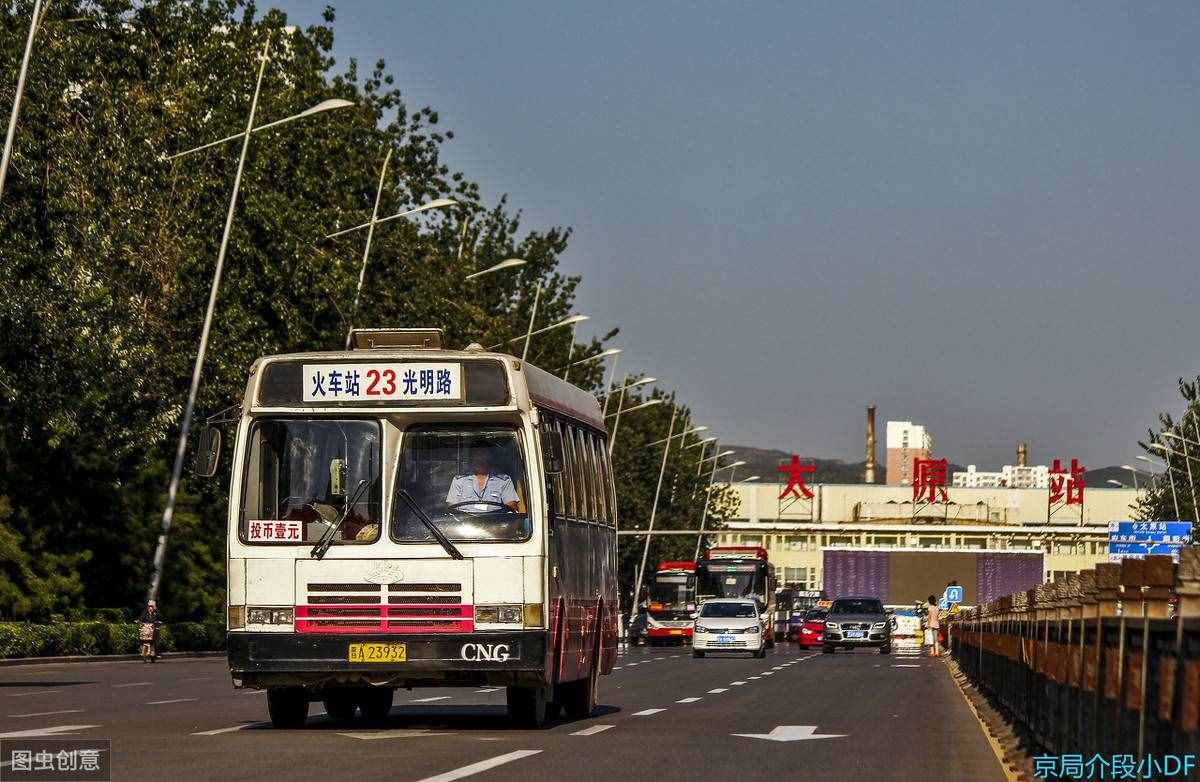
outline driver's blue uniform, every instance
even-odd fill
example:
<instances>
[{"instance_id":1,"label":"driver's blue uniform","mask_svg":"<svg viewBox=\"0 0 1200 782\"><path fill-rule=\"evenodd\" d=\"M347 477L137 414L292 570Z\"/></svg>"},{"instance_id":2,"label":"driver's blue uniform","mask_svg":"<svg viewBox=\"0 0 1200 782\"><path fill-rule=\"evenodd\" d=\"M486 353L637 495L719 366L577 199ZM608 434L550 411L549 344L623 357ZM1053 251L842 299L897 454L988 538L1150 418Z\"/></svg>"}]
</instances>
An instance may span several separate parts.
<instances>
[{"instance_id":1,"label":"driver's blue uniform","mask_svg":"<svg viewBox=\"0 0 1200 782\"><path fill-rule=\"evenodd\" d=\"M456 476L451 483L445 502L452 506L464 503L472 503L467 505L460 505L461 509L484 512L497 510L497 504L508 505L519 501L512 479L508 475L496 474L489 474L483 488L479 488L476 474Z\"/></svg>"}]
</instances>

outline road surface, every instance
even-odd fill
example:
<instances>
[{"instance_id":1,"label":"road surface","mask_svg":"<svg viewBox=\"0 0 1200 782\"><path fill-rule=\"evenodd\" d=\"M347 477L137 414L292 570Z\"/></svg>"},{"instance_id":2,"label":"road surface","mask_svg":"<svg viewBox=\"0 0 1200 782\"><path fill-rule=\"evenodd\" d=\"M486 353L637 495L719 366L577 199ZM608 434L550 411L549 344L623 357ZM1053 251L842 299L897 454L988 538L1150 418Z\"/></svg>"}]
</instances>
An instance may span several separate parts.
<instances>
[{"instance_id":1,"label":"road surface","mask_svg":"<svg viewBox=\"0 0 1200 782\"><path fill-rule=\"evenodd\" d=\"M45 733L112 740L113 779L202 780L437 780L646 779L920 780L1002 781L1006 778L978 723L941 662L899 645L890 657L867 651L824 655L782 643L763 660L732 655L693 659L688 648L634 648L620 656L614 674L601 679L600 708L586 721L557 721L544 730L517 730L507 726L503 691L474 688L399 691L388 723L377 728L331 722L314 702L306 729L277 731L268 724L264 694L233 690L224 658L50 665L0 668L0 737Z\"/></svg>"}]
</instances>

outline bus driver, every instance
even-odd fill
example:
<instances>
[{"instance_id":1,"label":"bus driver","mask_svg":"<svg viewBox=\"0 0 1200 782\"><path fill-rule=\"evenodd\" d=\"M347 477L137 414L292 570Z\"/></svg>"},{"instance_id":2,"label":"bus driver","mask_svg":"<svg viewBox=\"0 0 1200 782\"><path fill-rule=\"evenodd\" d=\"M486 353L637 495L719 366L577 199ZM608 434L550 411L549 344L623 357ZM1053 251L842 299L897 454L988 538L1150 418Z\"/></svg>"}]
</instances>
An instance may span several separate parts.
<instances>
[{"instance_id":1,"label":"bus driver","mask_svg":"<svg viewBox=\"0 0 1200 782\"><path fill-rule=\"evenodd\" d=\"M492 470L491 457L491 448L489 444L479 444L472 448L470 460L474 473L467 475L458 475L451 482L446 499L447 505L472 512L494 512L502 507L515 512L520 510L520 499L510 475L497 473Z\"/></svg>"}]
</instances>

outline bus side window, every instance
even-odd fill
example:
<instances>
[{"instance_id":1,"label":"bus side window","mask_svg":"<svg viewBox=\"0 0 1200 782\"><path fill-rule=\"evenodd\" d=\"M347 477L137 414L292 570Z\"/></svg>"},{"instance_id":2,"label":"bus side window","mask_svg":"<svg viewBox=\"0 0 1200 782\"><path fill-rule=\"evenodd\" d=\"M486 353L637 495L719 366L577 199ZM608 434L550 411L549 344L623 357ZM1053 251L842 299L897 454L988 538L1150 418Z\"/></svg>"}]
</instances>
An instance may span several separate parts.
<instances>
[{"instance_id":1,"label":"bus side window","mask_svg":"<svg viewBox=\"0 0 1200 782\"><path fill-rule=\"evenodd\" d=\"M577 493L577 518L588 521L591 517L591 495L588 477L588 469L585 450L582 442L583 433L577 426L571 426L571 436L575 457L575 472Z\"/></svg>"},{"instance_id":2,"label":"bus side window","mask_svg":"<svg viewBox=\"0 0 1200 782\"><path fill-rule=\"evenodd\" d=\"M586 518L591 521L600 521L597 507L598 499L596 491L596 473L590 440L590 434L586 431L581 429L577 431L578 444L583 468L582 473L582 479L587 498L587 504L585 508Z\"/></svg>"},{"instance_id":3,"label":"bus side window","mask_svg":"<svg viewBox=\"0 0 1200 782\"><path fill-rule=\"evenodd\" d=\"M596 520L602 524L608 524L608 490L604 467L604 446L599 436L589 431L588 436L588 443L592 448L592 472L596 497Z\"/></svg>"},{"instance_id":4,"label":"bus side window","mask_svg":"<svg viewBox=\"0 0 1200 782\"><path fill-rule=\"evenodd\" d=\"M615 492L615 480L612 470L612 463L608 454L606 438L601 438L601 457L603 466L604 484L604 491L608 501L609 516L608 521L611 526L617 526L618 510Z\"/></svg>"},{"instance_id":5,"label":"bus side window","mask_svg":"<svg viewBox=\"0 0 1200 782\"><path fill-rule=\"evenodd\" d=\"M572 427L565 422L561 422L561 430L564 447L564 515L576 519L578 506L577 497L578 493L577 476L578 470L572 434Z\"/></svg>"}]
</instances>

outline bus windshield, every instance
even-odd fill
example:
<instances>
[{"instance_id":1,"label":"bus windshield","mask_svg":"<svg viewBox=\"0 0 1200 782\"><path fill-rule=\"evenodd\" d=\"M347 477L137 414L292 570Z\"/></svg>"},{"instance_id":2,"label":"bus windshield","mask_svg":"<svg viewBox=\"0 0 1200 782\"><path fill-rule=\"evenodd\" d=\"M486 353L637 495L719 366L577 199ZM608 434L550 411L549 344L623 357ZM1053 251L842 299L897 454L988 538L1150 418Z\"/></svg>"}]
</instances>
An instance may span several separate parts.
<instances>
[{"instance_id":1,"label":"bus windshield","mask_svg":"<svg viewBox=\"0 0 1200 782\"><path fill-rule=\"evenodd\" d=\"M649 587L649 599L651 610L687 610L695 604L694 587L694 576L690 574L656 574L654 582Z\"/></svg>"},{"instance_id":2,"label":"bus windshield","mask_svg":"<svg viewBox=\"0 0 1200 782\"><path fill-rule=\"evenodd\" d=\"M449 540L457 542L520 542L530 538L532 529L526 505L527 488L524 465L515 428L495 427L447 426L411 428L405 434L398 463L391 527L391 537L398 542L433 542L434 538L410 505L414 502Z\"/></svg>"},{"instance_id":3,"label":"bus windshield","mask_svg":"<svg viewBox=\"0 0 1200 782\"><path fill-rule=\"evenodd\" d=\"M316 419L268 419L257 421L251 430L242 505L240 534L245 542L256 544L290 543L297 544L316 542L335 524L348 499L354 497L360 482L368 483L334 537L334 542L372 542L379 537L381 514L381 449L379 424L373 421Z\"/></svg>"},{"instance_id":4,"label":"bus windshield","mask_svg":"<svg viewBox=\"0 0 1200 782\"><path fill-rule=\"evenodd\" d=\"M711 563L704 571L698 587L698 594L705 597L732 598L754 598L765 605L764 592L764 577L765 565L748 564L728 565L717 563Z\"/></svg>"}]
</instances>

